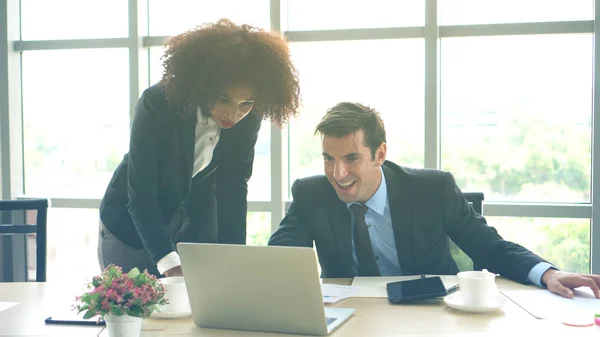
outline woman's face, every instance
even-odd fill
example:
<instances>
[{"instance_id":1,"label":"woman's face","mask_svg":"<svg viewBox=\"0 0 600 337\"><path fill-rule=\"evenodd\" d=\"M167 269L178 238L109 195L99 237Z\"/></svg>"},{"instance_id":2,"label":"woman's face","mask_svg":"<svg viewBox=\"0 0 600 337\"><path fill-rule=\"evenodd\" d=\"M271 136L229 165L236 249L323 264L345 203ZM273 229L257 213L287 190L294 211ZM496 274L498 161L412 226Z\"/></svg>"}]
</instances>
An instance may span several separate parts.
<instances>
[{"instance_id":1,"label":"woman's face","mask_svg":"<svg viewBox=\"0 0 600 337\"><path fill-rule=\"evenodd\" d=\"M254 106L254 93L248 85L243 84L239 84L230 87L224 92L219 95L210 111L212 117L219 127L226 129L231 128L248 114Z\"/></svg>"}]
</instances>

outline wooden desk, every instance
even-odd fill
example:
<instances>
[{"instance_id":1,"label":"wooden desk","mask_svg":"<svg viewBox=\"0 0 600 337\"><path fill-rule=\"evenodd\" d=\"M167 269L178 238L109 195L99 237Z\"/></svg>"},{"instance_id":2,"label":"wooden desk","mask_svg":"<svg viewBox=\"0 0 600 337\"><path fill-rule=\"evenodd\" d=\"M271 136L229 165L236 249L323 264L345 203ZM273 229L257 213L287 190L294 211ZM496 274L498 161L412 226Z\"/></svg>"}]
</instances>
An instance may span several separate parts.
<instances>
[{"instance_id":1,"label":"wooden desk","mask_svg":"<svg viewBox=\"0 0 600 337\"><path fill-rule=\"evenodd\" d=\"M349 298L332 305L336 307L350 307L356 309L355 315L335 331L331 336L390 336L409 335L426 337L431 336L441 336L508 335L521 336L531 331L535 331L534 335L565 333L573 335L600 335L599 327L581 328L567 327L557 322L539 321L509 300L501 311L488 314L473 314L460 312L446 306L441 300L426 304L390 305L386 299L378 298ZM49 283L0 283L0 301L19 302L19 305L0 312L0 336L97 336L103 327L94 327L47 325L43 321L59 308L69 308L74 302L74 296L81 288L80 284L74 287ZM262 336L274 337L285 335L280 334L211 329L202 329L195 326L190 318L173 320L149 320L150 325L165 324L166 328L160 331L142 331L141 336L243 336L247 337ZM528 289L526 286L499 278L497 282L500 289ZM329 279L326 283L351 284L349 279Z\"/></svg>"},{"instance_id":2,"label":"wooden desk","mask_svg":"<svg viewBox=\"0 0 600 337\"><path fill-rule=\"evenodd\" d=\"M68 311L75 302L75 295L83 288L81 284L75 285L62 285L42 282L38 283L32 282L28 283L0 283L0 302L19 302L19 304L0 312L0 336L79 336L86 337L97 336L103 327L70 326L56 325L46 325L44 320L59 310L63 312Z\"/></svg>"}]
</instances>

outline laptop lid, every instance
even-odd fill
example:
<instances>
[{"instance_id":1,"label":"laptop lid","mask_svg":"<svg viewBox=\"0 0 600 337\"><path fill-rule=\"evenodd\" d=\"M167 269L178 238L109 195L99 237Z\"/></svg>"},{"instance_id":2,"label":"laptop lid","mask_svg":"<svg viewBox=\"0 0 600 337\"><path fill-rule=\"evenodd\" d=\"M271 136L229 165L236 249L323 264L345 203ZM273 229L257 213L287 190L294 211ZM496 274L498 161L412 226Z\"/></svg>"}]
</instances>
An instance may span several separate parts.
<instances>
[{"instance_id":1,"label":"laptop lid","mask_svg":"<svg viewBox=\"0 0 600 337\"><path fill-rule=\"evenodd\" d=\"M252 246L190 243L177 243L178 251L181 261L195 324L201 327L321 335L327 334L329 330L327 326L314 249L299 247ZM352 315L353 309L335 308L337 312L336 327Z\"/></svg>"}]
</instances>

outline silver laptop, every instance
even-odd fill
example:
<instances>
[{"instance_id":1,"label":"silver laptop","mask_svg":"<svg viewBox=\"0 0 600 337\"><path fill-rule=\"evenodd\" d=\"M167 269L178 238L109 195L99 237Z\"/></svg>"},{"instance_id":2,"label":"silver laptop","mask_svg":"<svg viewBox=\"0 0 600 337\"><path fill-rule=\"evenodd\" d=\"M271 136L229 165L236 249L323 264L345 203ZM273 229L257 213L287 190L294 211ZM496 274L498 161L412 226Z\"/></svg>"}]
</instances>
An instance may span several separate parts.
<instances>
[{"instance_id":1,"label":"silver laptop","mask_svg":"<svg viewBox=\"0 0 600 337\"><path fill-rule=\"evenodd\" d=\"M177 243L194 322L198 327L319 335L327 335L354 314L354 309L324 307L314 249L307 248L289 247L230 245L191 243Z\"/></svg>"}]
</instances>

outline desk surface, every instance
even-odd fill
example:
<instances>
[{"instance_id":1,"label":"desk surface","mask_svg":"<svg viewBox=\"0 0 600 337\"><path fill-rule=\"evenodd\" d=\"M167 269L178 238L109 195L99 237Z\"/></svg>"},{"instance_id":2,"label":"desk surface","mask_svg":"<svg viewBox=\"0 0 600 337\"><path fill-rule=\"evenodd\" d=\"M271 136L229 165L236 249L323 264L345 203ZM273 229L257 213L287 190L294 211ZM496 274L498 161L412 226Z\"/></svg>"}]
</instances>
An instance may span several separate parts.
<instances>
[{"instance_id":1,"label":"desk surface","mask_svg":"<svg viewBox=\"0 0 600 337\"><path fill-rule=\"evenodd\" d=\"M331 336L398 336L404 334L419 336L437 336L506 335L517 332L520 337L528 331L535 331L535 336L545 332L554 334L565 333L580 335L598 335L600 328L596 327L584 328L567 327L557 322L538 320L509 300L501 310L493 313L481 314L463 313L447 307L442 301L425 304L391 305L384 298L350 298L328 306L356 308L355 315L335 331ZM0 301L9 302L19 302L18 305L0 312L0 336L96 336L102 331L101 327L46 325L43 320L58 308L69 309L74 302L74 296L81 287L49 283L0 283ZM248 337L261 336L276 337L280 334L197 328L190 318L170 320L148 320L149 325L167 325L162 331L142 331L141 336L244 336ZM534 286L525 286L500 278L497 282L500 290L515 289L526 289ZM325 283L350 284L350 279L328 279Z\"/></svg>"}]
</instances>

